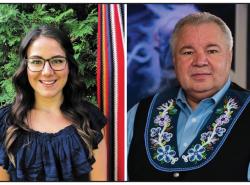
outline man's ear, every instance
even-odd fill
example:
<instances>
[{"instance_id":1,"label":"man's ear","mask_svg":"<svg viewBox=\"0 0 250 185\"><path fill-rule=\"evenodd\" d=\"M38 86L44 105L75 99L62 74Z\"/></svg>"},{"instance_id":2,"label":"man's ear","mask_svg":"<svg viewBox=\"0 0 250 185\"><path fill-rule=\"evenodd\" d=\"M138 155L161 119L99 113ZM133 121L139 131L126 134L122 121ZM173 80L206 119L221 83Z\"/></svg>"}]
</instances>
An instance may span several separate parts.
<instances>
[{"instance_id":1,"label":"man's ear","mask_svg":"<svg viewBox=\"0 0 250 185\"><path fill-rule=\"evenodd\" d=\"M232 48L229 52L229 56L228 61L230 61L230 67L232 63L233 53Z\"/></svg>"}]
</instances>

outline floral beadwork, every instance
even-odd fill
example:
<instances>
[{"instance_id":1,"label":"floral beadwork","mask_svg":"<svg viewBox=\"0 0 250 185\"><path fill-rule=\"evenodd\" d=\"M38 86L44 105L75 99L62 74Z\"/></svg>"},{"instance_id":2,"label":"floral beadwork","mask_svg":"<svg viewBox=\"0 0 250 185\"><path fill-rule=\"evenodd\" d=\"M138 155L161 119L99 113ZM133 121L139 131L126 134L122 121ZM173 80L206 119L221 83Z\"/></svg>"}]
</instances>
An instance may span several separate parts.
<instances>
[{"instance_id":1,"label":"floral beadwork","mask_svg":"<svg viewBox=\"0 0 250 185\"><path fill-rule=\"evenodd\" d=\"M159 147L157 150L157 160L167 162L165 163L170 163L168 162L174 163L176 159L173 157L177 154L176 153L174 150L172 150L170 145L166 145L166 146Z\"/></svg>"},{"instance_id":2,"label":"floral beadwork","mask_svg":"<svg viewBox=\"0 0 250 185\"><path fill-rule=\"evenodd\" d=\"M186 163L189 162L196 163L201 161L205 159L209 151L213 150L213 145L217 143L220 139L226 133L227 129L226 125L230 122L230 119L234 111L239 108L239 107L234 98L226 98L223 105L219 108L216 111L217 118L210 124L208 126L205 132L201 133L199 141L193 145L179 158L177 155L177 153L172 145L171 139L173 138L173 127L171 123L172 119L172 115L176 114L177 110L175 107L175 100L171 99L161 105L157 107L157 114L154 118L153 123L155 124L151 127L149 137L150 135L150 148L153 153L153 159L159 161L161 165L165 163L173 165L174 164L181 159Z\"/></svg>"},{"instance_id":3,"label":"floral beadwork","mask_svg":"<svg viewBox=\"0 0 250 185\"><path fill-rule=\"evenodd\" d=\"M154 158L161 162L169 163L174 164L178 159L179 158L175 157L176 153L171 147L171 146L166 144L169 142L173 136L174 135L170 132L172 128L171 125L171 119L169 115L177 114L177 110L175 108L175 101L172 99L168 101L168 102L163 104L156 109L159 110L159 114L155 117L154 121L155 127L151 128L150 133L150 140L153 148L155 152L154 153Z\"/></svg>"},{"instance_id":4,"label":"floral beadwork","mask_svg":"<svg viewBox=\"0 0 250 185\"><path fill-rule=\"evenodd\" d=\"M168 115L166 114L159 114L158 116L157 114L156 120L155 118L154 123L158 124L160 126L164 126L166 122L167 123L170 122L170 119Z\"/></svg>"},{"instance_id":5,"label":"floral beadwork","mask_svg":"<svg viewBox=\"0 0 250 185\"><path fill-rule=\"evenodd\" d=\"M208 128L209 131L202 133L200 138L201 144L197 144L189 149L187 153L187 155L182 155L182 159L186 162L190 161L191 162L195 162L203 160L201 159L206 159L206 151L207 151L211 150L213 145L218 141L219 141L219 138L223 136L226 131L226 128L222 127L224 126L228 123L229 123L231 116L235 110L239 107L234 98L229 98L229 99L225 101L223 108L215 110L217 114L221 114L222 113L215 121L215 122L209 125Z\"/></svg>"},{"instance_id":6,"label":"floral beadwork","mask_svg":"<svg viewBox=\"0 0 250 185\"><path fill-rule=\"evenodd\" d=\"M189 149L187 153L188 153L188 156L183 155L182 157L186 163L187 161L188 163L188 160L192 162L199 161L201 161L203 158L205 152L205 148L201 145L200 144L196 144L194 147Z\"/></svg>"}]
</instances>

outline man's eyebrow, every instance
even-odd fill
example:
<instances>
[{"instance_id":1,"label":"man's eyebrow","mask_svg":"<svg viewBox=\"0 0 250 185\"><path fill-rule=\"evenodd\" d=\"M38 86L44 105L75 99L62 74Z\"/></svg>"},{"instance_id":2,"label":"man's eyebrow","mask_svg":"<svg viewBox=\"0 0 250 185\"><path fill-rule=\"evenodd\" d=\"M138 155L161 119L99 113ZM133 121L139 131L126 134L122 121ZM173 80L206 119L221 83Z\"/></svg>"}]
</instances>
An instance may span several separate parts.
<instances>
[{"instance_id":1,"label":"man's eyebrow","mask_svg":"<svg viewBox=\"0 0 250 185\"><path fill-rule=\"evenodd\" d=\"M185 45L181 47L179 51L181 51L185 49L193 49L195 48L191 45ZM212 44L208 44L206 47L206 48L211 47L216 47L220 48L221 47L217 44L216 44L210 43Z\"/></svg>"},{"instance_id":2,"label":"man's eyebrow","mask_svg":"<svg viewBox=\"0 0 250 185\"><path fill-rule=\"evenodd\" d=\"M190 45L183 45L185 46L181 47L179 51L181 51L185 49L192 49L194 48Z\"/></svg>"},{"instance_id":3,"label":"man's eyebrow","mask_svg":"<svg viewBox=\"0 0 250 185\"><path fill-rule=\"evenodd\" d=\"M217 44L209 44L205 47L209 48L207 47L219 47L219 48L221 47Z\"/></svg>"}]
</instances>

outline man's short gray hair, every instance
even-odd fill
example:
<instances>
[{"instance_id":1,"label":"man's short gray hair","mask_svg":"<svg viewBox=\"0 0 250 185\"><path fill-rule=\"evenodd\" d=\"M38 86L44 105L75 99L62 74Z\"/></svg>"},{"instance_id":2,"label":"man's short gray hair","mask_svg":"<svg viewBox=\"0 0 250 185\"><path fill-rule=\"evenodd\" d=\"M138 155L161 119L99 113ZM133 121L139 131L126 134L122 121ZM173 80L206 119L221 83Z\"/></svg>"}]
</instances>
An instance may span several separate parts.
<instances>
[{"instance_id":1,"label":"man's short gray hair","mask_svg":"<svg viewBox=\"0 0 250 185\"><path fill-rule=\"evenodd\" d=\"M233 39L231 31L224 21L220 18L207 12L197 12L199 13L194 13L187 16L181 19L176 25L173 31L172 36L170 41L170 45L173 53L175 49L175 45L178 38L178 35L182 28L186 25L199 25L203 23L214 23L218 25L224 34L230 50L232 50L233 44Z\"/></svg>"}]
</instances>

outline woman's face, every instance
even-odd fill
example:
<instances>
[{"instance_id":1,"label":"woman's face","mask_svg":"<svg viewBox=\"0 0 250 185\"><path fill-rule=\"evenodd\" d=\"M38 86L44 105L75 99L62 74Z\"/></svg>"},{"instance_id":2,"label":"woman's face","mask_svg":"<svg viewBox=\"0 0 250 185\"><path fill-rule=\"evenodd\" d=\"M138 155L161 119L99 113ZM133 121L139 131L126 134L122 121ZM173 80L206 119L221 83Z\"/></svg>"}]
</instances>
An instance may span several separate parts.
<instances>
[{"instance_id":1,"label":"woman's face","mask_svg":"<svg viewBox=\"0 0 250 185\"><path fill-rule=\"evenodd\" d=\"M63 98L63 89L66 83L68 78L69 71L68 62L62 70L58 71L53 70L47 60L44 65L43 69L38 72L31 71L28 67L27 72L29 82L31 86L34 90L36 101L38 97L39 98ZM54 57L67 57L63 49L59 43L55 39L46 37L44 36L40 36L35 40L31 43L27 50L27 58L40 59L50 59Z\"/></svg>"}]
</instances>

